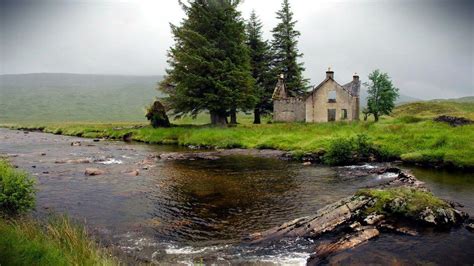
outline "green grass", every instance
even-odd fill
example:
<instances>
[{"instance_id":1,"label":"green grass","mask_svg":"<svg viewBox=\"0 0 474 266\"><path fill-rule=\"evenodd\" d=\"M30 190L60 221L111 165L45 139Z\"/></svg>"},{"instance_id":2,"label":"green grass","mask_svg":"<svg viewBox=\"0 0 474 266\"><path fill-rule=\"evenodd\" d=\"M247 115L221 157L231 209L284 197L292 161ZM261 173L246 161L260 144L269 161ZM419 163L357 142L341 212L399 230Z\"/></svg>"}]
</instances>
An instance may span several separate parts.
<instances>
[{"instance_id":1,"label":"green grass","mask_svg":"<svg viewBox=\"0 0 474 266\"><path fill-rule=\"evenodd\" d=\"M35 206L35 187L34 189L35 180L28 175L28 173L13 168L7 160L0 157L0 215L16 215L29 210Z\"/></svg>"},{"instance_id":2,"label":"green grass","mask_svg":"<svg viewBox=\"0 0 474 266\"><path fill-rule=\"evenodd\" d=\"M11 128L40 129L45 132L94 138L101 137L120 139L127 133L132 133L133 140L159 144L173 144L223 148L267 148L288 151L298 154L328 150L332 141L339 138L351 138L364 133L368 138L369 142L375 146L384 158L400 158L406 162L430 164L439 164L462 168L474 168L474 125L469 125L458 127L452 127L447 124L432 121L433 114L439 111L429 111L430 105L424 105L423 117L411 111L415 108L420 110L419 103L399 106L395 111L393 117L383 117L377 124L372 121L324 123L280 123L253 125L249 116L240 120L239 126L222 128L203 125L179 125L174 127L153 129L145 123L45 123L15 124L3 125ZM468 117L472 116L472 103L455 112ZM199 116L199 124L205 123L206 115ZM432 112L431 117L426 114ZM137 126L142 128L132 128Z\"/></svg>"},{"instance_id":3,"label":"green grass","mask_svg":"<svg viewBox=\"0 0 474 266\"><path fill-rule=\"evenodd\" d=\"M45 224L40 224L29 219L10 220L0 219L0 265L118 265L118 261L112 258L91 239L83 227L75 224L65 217L58 217Z\"/></svg>"},{"instance_id":4,"label":"green grass","mask_svg":"<svg viewBox=\"0 0 474 266\"><path fill-rule=\"evenodd\" d=\"M380 214L391 215L402 215L408 217L416 217L427 208L434 210L441 208L449 208L450 206L444 201L434 196L432 193L413 188L393 188L389 189L367 189L361 190L356 194L359 195L366 196L377 199L374 206L367 209L366 212L371 213L375 212ZM397 205L392 203L397 199L404 204Z\"/></svg>"}]
</instances>

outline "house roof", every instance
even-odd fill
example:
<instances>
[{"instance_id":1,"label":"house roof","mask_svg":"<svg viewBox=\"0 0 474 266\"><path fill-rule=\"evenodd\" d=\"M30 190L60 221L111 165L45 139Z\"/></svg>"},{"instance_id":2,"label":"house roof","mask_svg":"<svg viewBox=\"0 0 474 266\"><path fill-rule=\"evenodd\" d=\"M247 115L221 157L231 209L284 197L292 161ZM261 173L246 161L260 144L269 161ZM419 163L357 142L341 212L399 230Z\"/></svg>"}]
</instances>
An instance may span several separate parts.
<instances>
[{"instance_id":1,"label":"house roof","mask_svg":"<svg viewBox=\"0 0 474 266\"><path fill-rule=\"evenodd\" d=\"M313 94L315 92L323 86L324 84L330 80L332 80L339 86L344 90L350 95L354 97L358 97L359 96L360 86L360 81L352 81L344 85L341 85L331 77L328 77L324 80L318 85L310 92L306 95L306 98Z\"/></svg>"}]
</instances>

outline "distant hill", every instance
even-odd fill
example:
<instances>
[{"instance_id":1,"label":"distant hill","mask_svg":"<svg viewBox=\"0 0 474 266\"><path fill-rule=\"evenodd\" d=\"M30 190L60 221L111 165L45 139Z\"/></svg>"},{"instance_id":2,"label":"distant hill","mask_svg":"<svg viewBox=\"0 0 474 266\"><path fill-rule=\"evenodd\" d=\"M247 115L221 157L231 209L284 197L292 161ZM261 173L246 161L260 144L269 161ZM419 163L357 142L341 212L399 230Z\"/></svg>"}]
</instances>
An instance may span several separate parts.
<instances>
[{"instance_id":1,"label":"distant hill","mask_svg":"<svg viewBox=\"0 0 474 266\"><path fill-rule=\"evenodd\" d=\"M0 123L48 121L145 121L144 114L145 106L151 103L155 97L160 96L156 88L157 83L164 77L160 76L137 76L72 74L52 73L50 74L28 74L0 75Z\"/></svg>"},{"instance_id":2,"label":"distant hill","mask_svg":"<svg viewBox=\"0 0 474 266\"><path fill-rule=\"evenodd\" d=\"M469 96L465 97L449 99L436 99L430 101L432 102L446 102L446 101L450 102L467 103L474 103L474 96Z\"/></svg>"},{"instance_id":3,"label":"distant hill","mask_svg":"<svg viewBox=\"0 0 474 266\"><path fill-rule=\"evenodd\" d=\"M396 105L400 105L406 103L422 101L421 99L416 98L402 94L400 94L398 99L396 101ZM368 94L366 89L365 88L361 88L360 97L360 103L363 107L367 106L367 100Z\"/></svg>"}]
</instances>

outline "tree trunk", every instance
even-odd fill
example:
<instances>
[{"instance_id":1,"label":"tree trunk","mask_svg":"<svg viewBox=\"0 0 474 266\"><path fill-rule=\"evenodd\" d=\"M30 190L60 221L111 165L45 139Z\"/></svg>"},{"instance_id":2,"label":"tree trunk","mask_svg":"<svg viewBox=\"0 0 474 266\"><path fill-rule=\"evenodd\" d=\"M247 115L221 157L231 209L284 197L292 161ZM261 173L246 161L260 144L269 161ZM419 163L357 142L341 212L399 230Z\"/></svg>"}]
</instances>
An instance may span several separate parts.
<instances>
[{"instance_id":1,"label":"tree trunk","mask_svg":"<svg viewBox=\"0 0 474 266\"><path fill-rule=\"evenodd\" d=\"M254 111L254 122L252 123L257 124L261 124L261 117L260 110L257 108L255 108Z\"/></svg>"},{"instance_id":2,"label":"tree trunk","mask_svg":"<svg viewBox=\"0 0 474 266\"><path fill-rule=\"evenodd\" d=\"M233 108L230 113L230 124L237 124L237 121L236 110Z\"/></svg>"},{"instance_id":3,"label":"tree trunk","mask_svg":"<svg viewBox=\"0 0 474 266\"><path fill-rule=\"evenodd\" d=\"M214 125L216 125L223 126L227 124L227 119L226 115L224 115L218 112L214 111L210 111L211 124Z\"/></svg>"},{"instance_id":4,"label":"tree trunk","mask_svg":"<svg viewBox=\"0 0 474 266\"><path fill-rule=\"evenodd\" d=\"M378 122L379 118L379 115L376 113L372 114L374 115L375 122Z\"/></svg>"}]
</instances>

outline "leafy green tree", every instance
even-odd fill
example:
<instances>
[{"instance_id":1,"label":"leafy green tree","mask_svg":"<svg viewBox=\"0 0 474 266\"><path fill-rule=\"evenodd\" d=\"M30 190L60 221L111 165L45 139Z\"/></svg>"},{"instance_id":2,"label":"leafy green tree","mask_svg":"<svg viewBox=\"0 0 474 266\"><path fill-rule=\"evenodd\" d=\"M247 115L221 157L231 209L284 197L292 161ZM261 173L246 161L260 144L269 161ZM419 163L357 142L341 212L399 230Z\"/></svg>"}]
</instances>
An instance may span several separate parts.
<instances>
[{"instance_id":1,"label":"leafy green tree","mask_svg":"<svg viewBox=\"0 0 474 266\"><path fill-rule=\"evenodd\" d=\"M212 124L227 124L227 116L239 110L251 110L256 102L253 93L254 80L251 75L249 51L245 42L245 24L237 7L241 1L237 0L192 0L185 4L179 1L187 16L179 26L171 25L172 32L174 36L175 43L168 53L170 67L164 80L160 85L160 89L170 96L166 100L166 105L173 110L173 114L177 117L184 115L190 115L194 117L202 111L209 111Z\"/></svg>"},{"instance_id":2,"label":"leafy green tree","mask_svg":"<svg viewBox=\"0 0 474 266\"><path fill-rule=\"evenodd\" d=\"M378 121L381 115L389 115L392 111L395 106L395 102L399 95L398 92L398 88L394 87L390 78L387 73L384 73L379 70L375 70L367 76L371 82L363 84L368 88L367 108L366 112L373 115L376 121Z\"/></svg>"},{"instance_id":3,"label":"leafy green tree","mask_svg":"<svg viewBox=\"0 0 474 266\"><path fill-rule=\"evenodd\" d=\"M254 11L252 11L250 18L247 24L247 42L250 52L250 58L252 75L255 80L255 94L258 100L254 110L254 124L261 124L261 115L266 114L271 112L273 107L271 98L275 81L271 72L271 54L270 47L267 42L263 39L262 32L262 24Z\"/></svg>"},{"instance_id":4,"label":"leafy green tree","mask_svg":"<svg viewBox=\"0 0 474 266\"><path fill-rule=\"evenodd\" d=\"M302 63L298 63L298 59L304 55L297 49L299 33L295 28L297 21L293 19L293 14L288 0L283 0L282 7L277 13L277 17L280 21L272 31L273 35L272 48L274 56L273 60L274 68L274 77L284 73L287 90L290 94L294 96L305 92L308 86L308 80L303 78L303 72L305 69Z\"/></svg>"}]
</instances>

